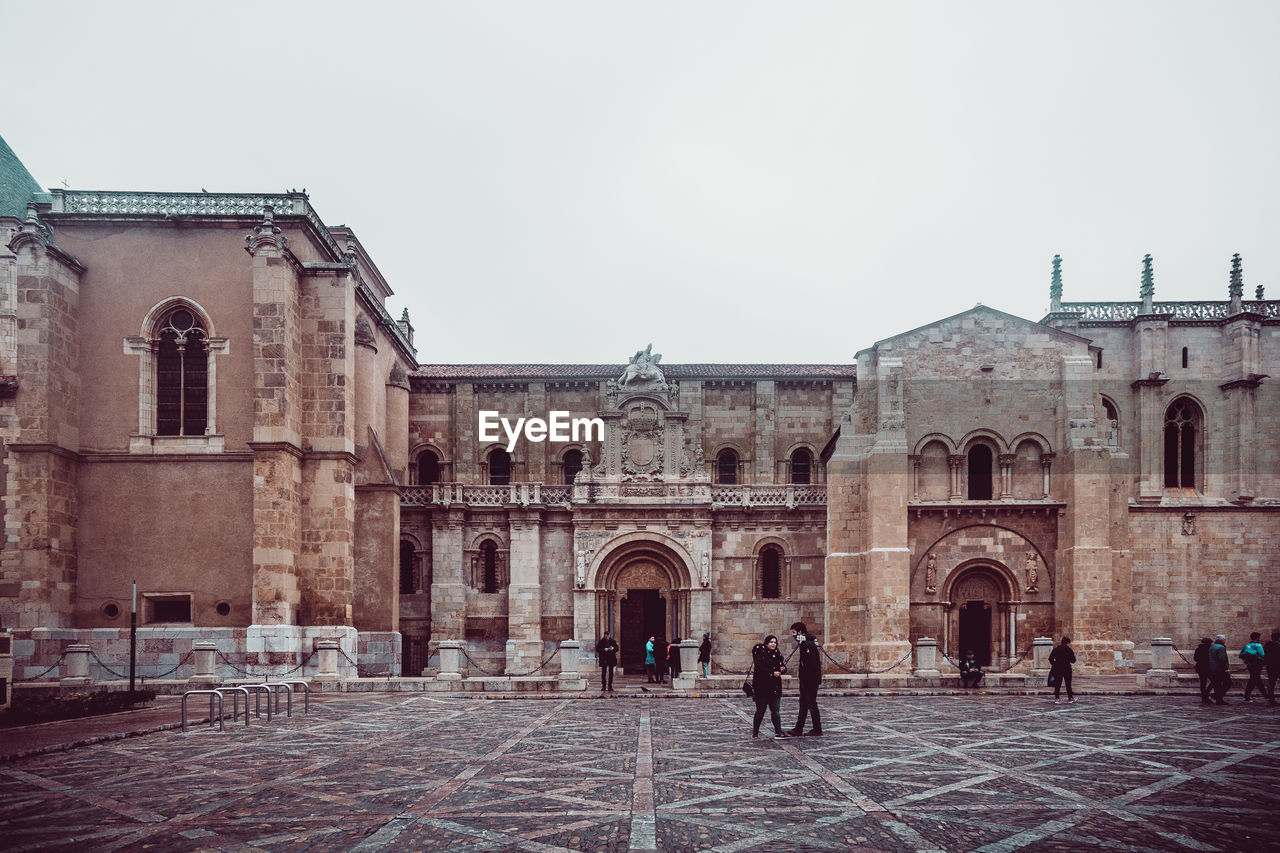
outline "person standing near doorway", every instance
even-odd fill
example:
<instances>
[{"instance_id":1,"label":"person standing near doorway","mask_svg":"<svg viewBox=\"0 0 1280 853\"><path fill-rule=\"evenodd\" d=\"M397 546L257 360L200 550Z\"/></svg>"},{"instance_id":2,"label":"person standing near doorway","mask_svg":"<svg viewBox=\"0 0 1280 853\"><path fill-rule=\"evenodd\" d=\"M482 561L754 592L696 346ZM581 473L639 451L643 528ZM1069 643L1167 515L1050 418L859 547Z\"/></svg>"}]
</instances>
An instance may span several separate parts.
<instances>
[{"instance_id":1,"label":"person standing near doorway","mask_svg":"<svg viewBox=\"0 0 1280 853\"><path fill-rule=\"evenodd\" d=\"M645 647L645 669L648 683L653 683L657 682L656 673L655 644L655 636L650 636L646 642Z\"/></svg>"},{"instance_id":2,"label":"person standing near doorway","mask_svg":"<svg viewBox=\"0 0 1280 853\"><path fill-rule=\"evenodd\" d=\"M701 668L703 677L708 679L710 676L711 644L709 632L703 634L699 649L698 662Z\"/></svg>"},{"instance_id":3,"label":"person standing near doorway","mask_svg":"<svg viewBox=\"0 0 1280 853\"><path fill-rule=\"evenodd\" d=\"M611 632L606 630L596 646L598 661L601 671L601 685L602 691L613 691L613 678L618 658L619 646L611 636Z\"/></svg>"},{"instance_id":4,"label":"person standing near doorway","mask_svg":"<svg viewBox=\"0 0 1280 853\"><path fill-rule=\"evenodd\" d=\"M1055 691L1054 696L1055 704L1061 704L1060 695L1064 681L1067 691L1069 704L1075 702L1072 684L1072 666L1076 661L1076 657L1070 645L1071 637L1064 636L1058 646L1049 655L1050 669L1050 676L1053 680Z\"/></svg>"},{"instance_id":5,"label":"person standing near doorway","mask_svg":"<svg viewBox=\"0 0 1280 853\"><path fill-rule=\"evenodd\" d=\"M822 677L821 661L815 635L808 631L805 623L798 621L792 624L790 629L794 639L798 645L799 662L798 666L799 706L797 721L789 733L792 736L808 735L819 736L823 734L820 715L816 700ZM811 726L808 732L803 731L807 713Z\"/></svg>"}]
</instances>

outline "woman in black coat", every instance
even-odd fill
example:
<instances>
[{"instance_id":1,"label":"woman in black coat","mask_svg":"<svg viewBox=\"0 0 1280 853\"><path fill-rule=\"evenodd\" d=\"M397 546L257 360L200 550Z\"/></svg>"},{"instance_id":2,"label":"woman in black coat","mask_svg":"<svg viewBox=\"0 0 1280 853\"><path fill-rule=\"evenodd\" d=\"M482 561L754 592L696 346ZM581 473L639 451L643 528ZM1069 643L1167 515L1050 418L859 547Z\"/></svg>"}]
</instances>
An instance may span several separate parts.
<instances>
[{"instance_id":1,"label":"woman in black coat","mask_svg":"<svg viewBox=\"0 0 1280 853\"><path fill-rule=\"evenodd\" d=\"M667 647L667 655L668 669L673 682L675 678L679 676L681 671L679 654L679 650L681 639L676 636Z\"/></svg>"},{"instance_id":2,"label":"woman in black coat","mask_svg":"<svg viewBox=\"0 0 1280 853\"><path fill-rule=\"evenodd\" d=\"M1055 689L1055 704L1060 704L1060 694L1064 681L1068 694L1068 703L1075 703L1074 694L1072 688L1072 666L1076 661L1076 657L1070 645L1071 637L1064 636L1060 644L1049 655L1050 669L1050 677L1053 681Z\"/></svg>"},{"instance_id":3,"label":"woman in black coat","mask_svg":"<svg viewBox=\"0 0 1280 853\"><path fill-rule=\"evenodd\" d=\"M782 673L786 671L785 659L779 650L777 636L769 635L764 638L763 642L753 647L753 696L756 706L753 724L752 738L758 738L760 726L767 708L771 713L771 718L776 737L784 738L789 736L782 730L780 714L780 700L782 692Z\"/></svg>"}]
</instances>

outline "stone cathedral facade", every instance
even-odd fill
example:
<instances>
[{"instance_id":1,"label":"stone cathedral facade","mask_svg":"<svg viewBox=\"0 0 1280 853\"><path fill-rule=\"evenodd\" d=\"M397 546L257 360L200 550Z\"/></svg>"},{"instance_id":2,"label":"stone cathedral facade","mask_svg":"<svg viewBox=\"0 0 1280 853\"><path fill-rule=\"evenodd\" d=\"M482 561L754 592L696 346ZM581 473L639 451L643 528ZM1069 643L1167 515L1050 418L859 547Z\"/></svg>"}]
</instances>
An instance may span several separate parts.
<instances>
[{"instance_id":1,"label":"stone cathedral facade","mask_svg":"<svg viewBox=\"0 0 1280 853\"><path fill-rule=\"evenodd\" d=\"M745 670L751 644L801 618L821 635L827 653L850 671L910 674L913 643L928 635L952 658L968 647L996 667L1017 664L1035 637L1069 635L1090 671L1141 671L1151 637L1170 637L1184 650L1204 633L1244 634L1280 626L1280 393L1280 302L1245 296L1242 264L1225 265L1221 300L1157 302L1151 258L1135 278L1136 301L1065 303L1056 259L1049 314L1036 322L982 306L870 344L846 364L669 364L651 347L610 365L454 364L433 347L428 329L451 318L421 318L425 336L384 308L392 290L349 227L325 225L306 195L44 191L0 141L0 459L5 539L0 558L0 622L14 633L15 679L40 675L70 642L89 643L103 667L118 666L127 643L132 582L137 582L143 672L154 678L181 664L197 639L217 642L222 667L309 671L317 641L339 640L344 675L417 675L431 671L441 641L464 640L469 674L535 673L563 639L591 644L607 628L620 637L625 669L639 668L644 638L713 638L718 666ZM598 426L556 441L486 431L484 416L548 420L553 412Z\"/></svg>"}]
</instances>

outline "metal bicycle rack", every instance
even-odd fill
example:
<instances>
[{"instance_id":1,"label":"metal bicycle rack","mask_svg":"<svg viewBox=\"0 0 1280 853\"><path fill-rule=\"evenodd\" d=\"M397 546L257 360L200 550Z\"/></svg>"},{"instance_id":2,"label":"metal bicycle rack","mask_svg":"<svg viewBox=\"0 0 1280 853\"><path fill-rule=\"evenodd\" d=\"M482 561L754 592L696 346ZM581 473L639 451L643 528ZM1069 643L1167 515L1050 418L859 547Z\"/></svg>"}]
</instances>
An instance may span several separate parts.
<instances>
[{"instance_id":1,"label":"metal bicycle rack","mask_svg":"<svg viewBox=\"0 0 1280 853\"><path fill-rule=\"evenodd\" d=\"M248 684L241 687L247 691L252 691L255 698L255 713L261 719L261 697L264 692L267 698L267 719L269 723L272 718L272 691L266 684Z\"/></svg>"},{"instance_id":2,"label":"metal bicycle rack","mask_svg":"<svg viewBox=\"0 0 1280 853\"><path fill-rule=\"evenodd\" d=\"M276 682L271 682L268 684L278 684L289 685L293 688L291 692L296 692L296 687L299 686L304 690L304 714L309 713L309 698L310 690L308 681L297 679L283 679Z\"/></svg>"},{"instance_id":3,"label":"metal bicycle rack","mask_svg":"<svg viewBox=\"0 0 1280 853\"><path fill-rule=\"evenodd\" d=\"M292 717L292 691L291 682L279 681L281 682L265 682L261 685L253 685L269 688L271 692L268 701L270 705L270 696L274 694L275 700L275 709L277 716L279 712L280 694L280 690L283 689L286 700L286 716Z\"/></svg>"},{"instance_id":4,"label":"metal bicycle rack","mask_svg":"<svg viewBox=\"0 0 1280 853\"><path fill-rule=\"evenodd\" d=\"M217 703L217 723L220 731L226 731L223 719L223 694L215 689L198 689L186 691L183 695L181 704L182 710L182 730L184 734L188 731L187 720L187 700L194 695L208 695L210 704L209 714L211 726L214 721L214 704L215 698ZM247 698L246 700L246 714L247 712Z\"/></svg>"},{"instance_id":5,"label":"metal bicycle rack","mask_svg":"<svg viewBox=\"0 0 1280 853\"><path fill-rule=\"evenodd\" d=\"M249 724L250 719L249 708L249 690L243 687L235 686L214 688L214 691L220 694L225 692L230 693L233 700L233 713L232 718L233 726L239 714L238 707L240 694L243 694L245 699L245 710L244 715L246 728Z\"/></svg>"}]
</instances>

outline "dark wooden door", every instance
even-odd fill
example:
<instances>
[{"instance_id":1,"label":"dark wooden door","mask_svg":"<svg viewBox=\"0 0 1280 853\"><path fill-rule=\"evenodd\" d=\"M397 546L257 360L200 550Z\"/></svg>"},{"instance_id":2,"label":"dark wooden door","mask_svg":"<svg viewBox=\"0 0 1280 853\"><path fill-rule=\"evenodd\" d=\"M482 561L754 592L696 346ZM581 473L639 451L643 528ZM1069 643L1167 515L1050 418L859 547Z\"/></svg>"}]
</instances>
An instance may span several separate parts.
<instances>
[{"instance_id":1,"label":"dark wooden door","mask_svg":"<svg viewBox=\"0 0 1280 853\"><path fill-rule=\"evenodd\" d=\"M645 644L650 636L662 637L665 630L666 611L665 602L656 589L630 589L620 603L620 636L621 654L620 663L624 674L644 674Z\"/></svg>"},{"instance_id":2,"label":"dark wooden door","mask_svg":"<svg viewBox=\"0 0 1280 853\"><path fill-rule=\"evenodd\" d=\"M974 651L976 660L982 667L991 666L991 647L992 627L991 620L992 608L984 601L969 601L960 607L959 618L959 642L956 650L958 659L962 658L968 650Z\"/></svg>"}]
</instances>

